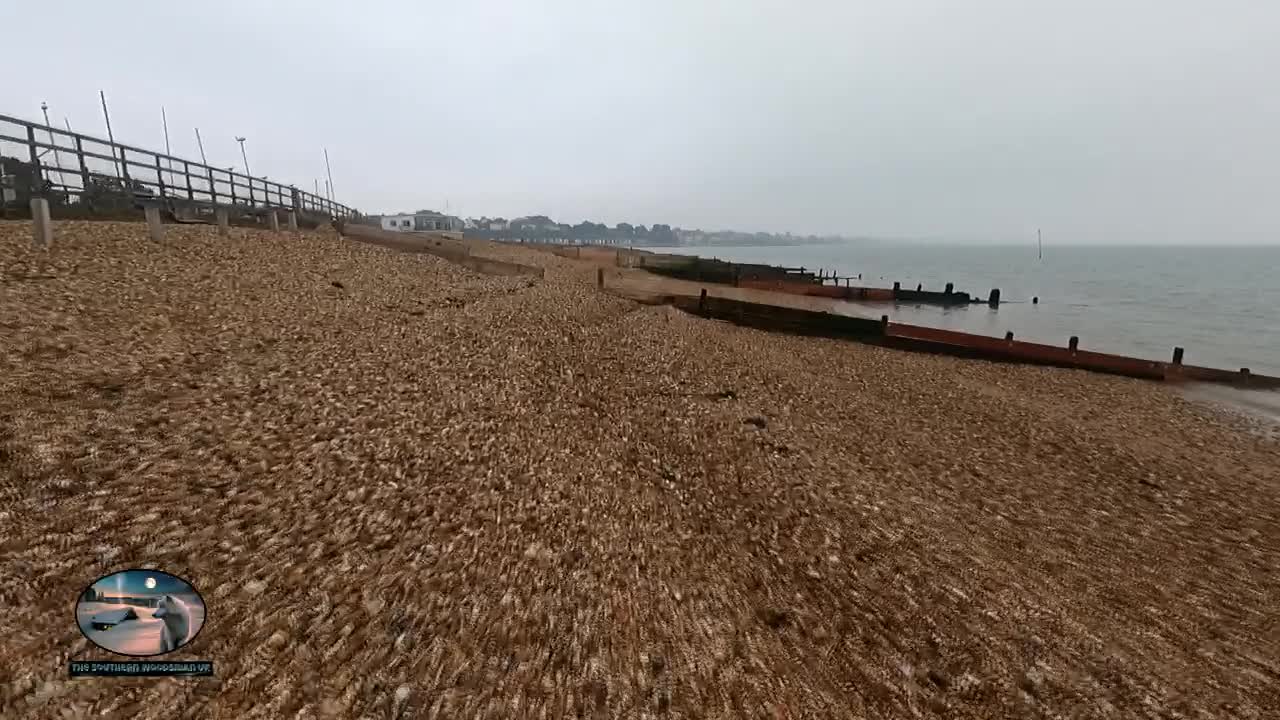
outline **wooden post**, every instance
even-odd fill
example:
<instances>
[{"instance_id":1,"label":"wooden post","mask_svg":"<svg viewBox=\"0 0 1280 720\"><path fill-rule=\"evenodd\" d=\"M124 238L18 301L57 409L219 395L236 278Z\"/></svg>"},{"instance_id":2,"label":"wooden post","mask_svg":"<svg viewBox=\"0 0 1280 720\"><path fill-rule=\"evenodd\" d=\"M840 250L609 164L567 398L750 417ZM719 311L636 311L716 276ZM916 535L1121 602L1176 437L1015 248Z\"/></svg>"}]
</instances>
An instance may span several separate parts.
<instances>
[{"instance_id":1,"label":"wooden post","mask_svg":"<svg viewBox=\"0 0 1280 720\"><path fill-rule=\"evenodd\" d=\"M944 293L950 295L953 291L953 283L946 283Z\"/></svg>"},{"instance_id":2,"label":"wooden post","mask_svg":"<svg viewBox=\"0 0 1280 720\"><path fill-rule=\"evenodd\" d=\"M120 170L122 183L127 194L132 195L133 191L129 169L129 164L127 160L125 148L119 148L120 158Z\"/></svg>"},{"instance_id":3,"label":"wooden post","mask_svg":"<svg viewBox=\"0 0 1280 720\"><path fill-rule=\"evenodd\" d=\"M1068 349L1074 353L1078 350L1079 337L1075 336L1071 336L1069 339Z\"/></svg>"},{"instance_id":4,"label":"wooden post","mask_svg":"<svg viewBox=\"0 0 1280 720\"><path fill-rule=\"evenodd\" d=\"M227 208L215 208L215 214L219 235L224 237L229 236L229 214Z\"/></svg>"},{"instance_id":5,"label":"wooden post","mask_svg":"<svg viewBox=\"0 0 1280 720\"><path fill-rule=\"evenodd\" d=\"M43 173L37 149L33 126L27 126L31 173L29 177L29 198L45 198L43 179Z\"/></svg>"},{"instance_id":6,"label":"wooden post","mask_svg":"<svg viewBox=\"0 0 1280 720\"><path fill-rule=\"evenodd\" d=\"M922 283L918 283L917 288L917 292L921 292L922 290Z\"/></svg>"},{"instance_id":7,"label":"wooden post","mask_svg":"<svg viewBox=\"0 0 1280 720\"><path fill-rule=\"evenodd\" d=\"M889 322L889 315L882 315L881 320L881 328L882 334L887 335Z\"/></svg>"},{"instance_id":8,"label":"wooden post","mask_svg":"<svg viewBox=\"0 0 1280 720\"><path fill-rule=\"evenodd\" d=\"M1176 345L1173 349L1172 362L1175 365L1181 365L1183 361L1184 349L1181 347L1176 347Z\"/></svg>"},{"instance_id":9,"label":"wooden post","mask_svg":"<svg viewBox=\"0 0 1280 720\"><path fill-rule=\"evenodd\" d=\"M41 197L34 197L29 200L33 224L33 243L36 248L46 250L52 246L53 238L53 231L49 208L48 199Z\"/></svg>"},{"instance_id":10,"label":"wooden post","mask_svg":"<svg viewBox=\"0 0 1280 720\"><path fill-rule=\"evenodd\" d=\"M210 200L214 205L218 204L218 198L216 190L215 180L212 167L208 168L207 167Z\"/></svg>"},{"instance_id":11,"label":"wooden post","mask_svg":"<svg viewBox=\"0 0 1280 720\"><path fill-rule=\"evenodd\" d=\"M1000 290L996 288L992 289L989 295L988 303L993 307L998 307L1000 300Z\"/></svg>"},{"instance_id":12,"label":"wooden post","mask_svg":"<svg viewBox=\"0 0 1280 720\"><path fill-rule=\"evenodd\" d=\"M707 290L703 287L700 292L699 305L699 312L704 312L706 304L707 296Z\"/></svg>"},{"instance_id":13,"label":"wooden post","mask_svg":"<svg viewBox=\"0 0 1280 720\"><path fill-rule=\"evenodd\" d=\"M149 234L151 240L158 243L163 241L164 237L163 225L161 221L160 208L155 205L149 205L145 207L144 212Z\"/></svg>"},{"instance_id":14,"label":"wooden post","mask_svg":"<svg viewBox=\"0 0 1280 720\"><path fill-rule=\"evenodd\" d=\"M278 215L275 209L268 209L267 213L268 223L268 228L274 232L278 232L280 228Z\"/></svg>"},{"instance_id":15,"label":"wooden post","mask_svg":"<svg viewBox=\"0 0 1280 720\"><path fill-rule=\"evenodd\" d=\"M188 200L190 201L194 201L194 190L191 183L190 168L190 163L187 161L183 161L184 165L184 174L186 185Z\"/></svg>"},{"instance_id":16,"label":"wooden post","mask_svg":"<svg viewBox=\"0 0 1280 720\"><path fill-rule=\"evenodd\" d=\"M76 136L75 141L77 154L80 168L82 185L82 196L81 201L84 202L84 194L89 192L91 186L90 177L83 149L81 137Z\"/></svg>"},{"instance_id":17,"label":"wooden post","mask_svg":"<svg viewBox=\"0 0 1280 720\"><path fill-rule=\"evenodd\" d=\"M289 231L297 231L298 229L297 211L291 210L287 214L287 223Z\"/></svg>"},{"instance_id":18,"label":"wooden post","mask_svg":"<svg viewBox=\"0 0 1280 720\"><path fill-rule=\"evenodd\" d=\"M604 286L604 273L603 268L597 268L597 287L603 290Z\"/></svg>"},{"instance_id":19,"label":"wooden post","mask_svg":"<svg viewBox=\"0 0 1280 720\"><path fill-rule=\"evenodd\" d=\"M900 282L896 280L893 284L893 290L896 294L900 289Z\"/></svg>"},{"instance_id":20,"label":"wooden post","mask_svg":"<svg viewBox=\"0 0 1280 720\"><path fill-rule=\"evenodd\" d=\"M36 143L34 126L28 126L27 129L29 155L29 159L33 169L38 170L40 162ZM30 182L33 190L37 187L41 179L40 173L36 172L30 178Z\"/></svg>"},{"instance_id":21,"label":"wooden post","mask_svg":"<svg viewBox=\"0 0 1280 720\"><path fill-rule=\"evenodd\" d=\"M157 176L157 182L160 198L166 197L166 187L164 182L162 165L160 155L155 155L155 165Z\"/></svg>"},{"instance_id":22,"label":"wooden post","mask_svg":"<svg viewBox=\"0 0 1280 720\"><path fill-rule=\"evenodd\" d=\"M1005 340L1009 342L1012 342L1014 338L1014 334L1012 331L1008 331L1005 336Z\"/></svg>"}]
</instances>

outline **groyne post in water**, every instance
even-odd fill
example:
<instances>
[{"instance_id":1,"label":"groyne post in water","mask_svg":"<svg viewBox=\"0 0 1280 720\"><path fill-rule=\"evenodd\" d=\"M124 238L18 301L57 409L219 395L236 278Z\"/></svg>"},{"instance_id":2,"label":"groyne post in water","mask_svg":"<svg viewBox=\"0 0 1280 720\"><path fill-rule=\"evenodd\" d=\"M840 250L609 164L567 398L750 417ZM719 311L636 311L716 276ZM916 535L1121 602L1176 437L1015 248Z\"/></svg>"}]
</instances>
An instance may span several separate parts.
<instances>
[{"instance_id":1,"label":"groyne post in water","mask_svg":"<svg viewBox=\"0 0 1280 720\"><path fill-rule=\"evenodd\" d=\"M1079 337L1075 336L1071 336L1069 339L1068 349L1074 353L1078 350Z\"/></svg>"},{"instance_id":2,"label":"groyne post in water","mask_svg":"<svg viewBox=\"0 0 1280 720\"><path fill-rule=\"evenodd\" d=\"M1181 365L1183 361L1184 349L1181 347L1176 347L1176 345L1173 349L1172 360L1172 364L1177 365Z\"/></svg>"},{"instance_id":3,"label":"groyne post in water","mask_svg":"<svg viewBox=\"0 0 1280 720\"><path fill-rule=\"evenodd\" d=\"M1000 300L1000 291L997 287L991 290L988 301L988 304L993 307L998 307Z\"/></svg>"},{"instance_id":4,"label":"groyne post in water","mask_svg":"<svg viewBox=\"0 0 1280 720\"><path fill-rule=\"evenodd\" d=\"M954 289L953 283L948 282L945 286L944 293L949 295L953 293L953 287Z\"/></svg>"},{"instance_id":5,"label":"groyne post in water","mask_svg":"<svg viewBox=\"0 0 1280 720\"><path fill-rule=\"evenodd\" d=\"M1011 331L1007 331L1005 335L1005 340L1009 342L1012 342L1014 338L1014 333Z\"/></svg>"}]
</instances>

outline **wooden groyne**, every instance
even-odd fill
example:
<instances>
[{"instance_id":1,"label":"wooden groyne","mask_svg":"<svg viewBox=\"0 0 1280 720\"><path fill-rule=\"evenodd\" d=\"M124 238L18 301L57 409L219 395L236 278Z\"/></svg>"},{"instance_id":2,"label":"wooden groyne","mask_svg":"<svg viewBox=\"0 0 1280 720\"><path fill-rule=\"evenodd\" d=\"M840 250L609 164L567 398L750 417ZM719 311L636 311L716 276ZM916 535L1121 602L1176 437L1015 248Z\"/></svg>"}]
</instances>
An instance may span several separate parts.
<instances>
[{"instance_id":1,"label":"wooden groyne","mask_svg":"<svg viewBox=\"0 0 1280 720\"><path fill-rule=\"evenodd\" d=\"M650 273L675 279L692 281L859 302L897 302L951 306L984 303L998 307L1001 292L994 288L985 299L955 289L949 282L943 291L926 290L919 285L913 290L895 282L892 289L858 286L851 283L859 278L838 276L834 273L805 268L729 262L692 256L651 254L635 255L624 266L619 251L620 266L641 268Z\"/></svg>"},{"instance_id":2,"label":"wooden groyne","mask_svg":"<svg viewBox=\"0 0 1280 720\"><path fill-rule=\"evenodd\" d=\"M889 321L887 314L878 318L854 316L754 300L745 300L708 294L706 287L692 295L688 283L673 284L669 289L658 290L641 283L644 288L639 299L647 303L672 305L692 314L768 331L851 340L899 349L994 361L1072 368L1165 382L1207 382L1251 389L1280 389L1280 378L1253 373L1247 369L1233 371L1182 364L1182 348L1174 348L1171 361L1163 362L1081 349L1078 338L1072 337L1062 346L1016 340L1011 332L1001 338ZM626 281L606 283L605 271L598 271L598 284L602 288L630 296Z\"/></svg>"}]
</instances>

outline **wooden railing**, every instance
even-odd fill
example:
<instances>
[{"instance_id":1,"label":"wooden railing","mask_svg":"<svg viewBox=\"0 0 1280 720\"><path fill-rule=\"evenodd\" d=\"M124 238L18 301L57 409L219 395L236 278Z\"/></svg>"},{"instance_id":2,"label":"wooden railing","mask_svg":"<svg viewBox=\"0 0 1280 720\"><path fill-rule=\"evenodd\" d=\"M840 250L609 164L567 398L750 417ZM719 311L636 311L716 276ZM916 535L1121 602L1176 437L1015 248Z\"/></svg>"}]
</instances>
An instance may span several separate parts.
<instances>
[{"instance_id":1,"label":"wooden railing","mask_svg":"<svg viewBox=\"0 0 1280 720\"><path fill-rule=\"evenodd\" d=\"M133 203L157 202L173 208L204 208L223 207L251 211L283 208L333 218L355 218L360 213L328 198L284 184L195 161L0 114L0 158L7 156L18 163L7 162L8 198L49 197L53 204L78 204L89 209L123 199ZM14 151L14 143L26 149Z\"/></svg>"}]
</instances>

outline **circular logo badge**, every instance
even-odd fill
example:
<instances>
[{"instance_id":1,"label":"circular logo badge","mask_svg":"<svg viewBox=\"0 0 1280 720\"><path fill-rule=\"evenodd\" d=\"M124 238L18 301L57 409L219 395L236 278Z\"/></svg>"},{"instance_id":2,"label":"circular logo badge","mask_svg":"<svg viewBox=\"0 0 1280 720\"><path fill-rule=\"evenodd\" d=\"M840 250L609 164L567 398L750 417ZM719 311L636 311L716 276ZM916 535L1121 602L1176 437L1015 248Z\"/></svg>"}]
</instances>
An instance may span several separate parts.
<instances>
[{"instance_id":1,"label":"circular logo badge","mask_svg":"<svg viewBox=\"0 0 1280 720\"><path fill-rule=\"evenodd\" d=\"M93 582L81 592L76 604L76 617L78 626L87 639L103 649L118 654L139 657L149 657L174 652L191 642L203 627L205 616L205 605L202 597L191 584L179 577L158 570L132 569L107 575Z\"/></svg>"}]
</instances>

